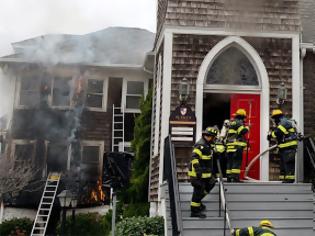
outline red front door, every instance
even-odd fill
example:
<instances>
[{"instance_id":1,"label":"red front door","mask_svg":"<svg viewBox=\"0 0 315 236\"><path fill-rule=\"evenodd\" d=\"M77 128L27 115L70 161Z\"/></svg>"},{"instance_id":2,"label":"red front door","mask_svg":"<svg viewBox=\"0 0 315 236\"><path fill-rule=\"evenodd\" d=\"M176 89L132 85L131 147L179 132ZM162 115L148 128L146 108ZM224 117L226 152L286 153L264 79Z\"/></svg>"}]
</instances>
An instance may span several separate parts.
<instances>
[{"instance_id":1,"label":"red front door","mask_svg":"<svg viewBox=\"0 0 315 236\"><path fill-rule=\"evenodd\" d=\"M242 108L246 110L247 114L246 125L250 127L247 138L249 139L249 146L248 150L244 150L242 167L241 168L241 179L243 179L244 175L245 168L254 157L260 153L260 95L246 94L232 94L231 99L230 105L231 104L230 110L231 116L235 113L237 109ZM260 179L260 169L259 160L253 166L249 172L249 177L256 179Z\"/></svg>"}]
</instances>

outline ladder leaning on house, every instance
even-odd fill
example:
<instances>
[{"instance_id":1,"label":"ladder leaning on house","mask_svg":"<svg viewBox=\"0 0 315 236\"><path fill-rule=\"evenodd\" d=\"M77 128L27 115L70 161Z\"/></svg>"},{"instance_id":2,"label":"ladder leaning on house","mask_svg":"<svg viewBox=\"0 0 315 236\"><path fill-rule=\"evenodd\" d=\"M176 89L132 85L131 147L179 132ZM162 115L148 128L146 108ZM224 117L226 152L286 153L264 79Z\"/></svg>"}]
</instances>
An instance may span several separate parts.
<instances>
[{"instance_id":1,"label":"ladder leaning on house","mask_svg":"<svg viewBox=\"0 0 315 236\"><path fill-rule=\"evenodd\" d=\"M113 105L113 109L112 126L112 152L119 151L124 151L124 145L125 147L124 138L125 133L124 130L124 123L125 121L124 112L123 108L119 107L115 107L115 105ZM120 147L120 143L122 146L121 150Z\"/></svg>"},{"instance_id":2,"label":"ladder leaning on house","mask_svg":"<svg viewBox=\"0 0 315 236\"><path fill-rule=\"evenodd\" d=\"M50 173L48 176L43 193L38 209L35 219L31 234L31 236L44 236L46 231L49 220L56 195L61 175L60 173Z\"/></svg>"}]
</instances>

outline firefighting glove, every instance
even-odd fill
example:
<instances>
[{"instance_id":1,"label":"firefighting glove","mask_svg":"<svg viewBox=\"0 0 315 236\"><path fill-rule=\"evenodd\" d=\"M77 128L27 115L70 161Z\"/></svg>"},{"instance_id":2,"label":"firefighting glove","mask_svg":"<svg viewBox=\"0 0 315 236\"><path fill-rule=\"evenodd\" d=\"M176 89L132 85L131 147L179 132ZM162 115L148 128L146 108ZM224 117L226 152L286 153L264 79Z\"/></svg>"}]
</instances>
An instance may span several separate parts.
<instances>
[{"instance_id":1,"label":"firefighting glove","mask_svg":"<svg viewBox=\"0 0 315 236\"><path fill-rule=\"evenodd\" d=\"M270 141L271 141L272 137L272 135L270 131L267 136L267 140Z\"/></svg>"},{"instance_id":2,"label":"firefighting glove","mask_svg":"<svg viewBox=\"0 0 315 236\"><path fill-rule=\"evenodd\" d=\"M195 169L196 175L197 178L201 178L202 176L202 168L201 168L199 163L197 163L193 165L194 169Z\"/></svg>"},{"instance_id":3,"label":"firefighting glove","mask_svg":"<svg viewBox=\"0 0 315 236\"><path fill-rule=\"evenodd\" d=\"M299 133L297 135L298 140L301 141L306 137L302 134L300 133Z\"/></svg>"}]
</instances>

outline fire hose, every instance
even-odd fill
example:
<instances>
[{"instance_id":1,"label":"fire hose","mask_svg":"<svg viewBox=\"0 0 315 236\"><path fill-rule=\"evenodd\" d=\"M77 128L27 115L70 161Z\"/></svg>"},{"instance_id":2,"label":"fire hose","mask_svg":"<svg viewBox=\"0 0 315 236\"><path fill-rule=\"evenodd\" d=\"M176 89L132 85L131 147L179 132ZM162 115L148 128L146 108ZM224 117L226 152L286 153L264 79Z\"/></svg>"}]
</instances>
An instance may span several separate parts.
<instances>
[{"instance_id":1,"label":"fire hose","mask_svg":"<svg viewBox=\"0 0 315 236\"><path fill-rule=\"evenodd\" d=\"M248 165L245 170L244 177L246 179L252 181L260 181L249 177L248 178L248 173L251 168L258 159L265 154L273 150L278 147L278 145L274 145L270 147L264 151L260 153L252 159ZM299 141L303 141L305 139L310 137L310 135L308 136L302 136L304 135L299 134L299 138L298 139Z\"/></svg>"}]
</instances>

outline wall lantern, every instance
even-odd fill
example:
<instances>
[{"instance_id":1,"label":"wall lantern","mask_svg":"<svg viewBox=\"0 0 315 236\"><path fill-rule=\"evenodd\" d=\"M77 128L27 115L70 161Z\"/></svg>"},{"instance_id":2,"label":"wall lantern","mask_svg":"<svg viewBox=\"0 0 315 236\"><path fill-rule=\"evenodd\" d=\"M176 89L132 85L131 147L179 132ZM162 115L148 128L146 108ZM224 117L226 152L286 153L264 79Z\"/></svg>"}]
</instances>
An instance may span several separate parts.
<instances>
[{"instance_id":1,"label":"wall lantern","mask_svg":"<svg viewBox=\"0 0 315 236\"><path fill-rule=\"evenodd\" d=\"M67 190L63 190L57 197L58 197L60 204L61 207L64 208L70 207L73 197L73 193L72 195L71 191Z\"/></svg>"},{"instance_id":2,"label":"wall lantern","mask_svg":"<svg viewBox=\"0 0 315 236\"><path fill-rule=\"evenodd\" d=\"M181 103L185 103L188 100L190 91L190 85L188 80L184 77L181 81L179 87L179 99Z\"/></svg>"},{"instance_id":3,"label":"wall lantern","mask_svg":"<svg viewBox=\"0 0 315 236\"><path fill-rule=\"evenodd\" d=\"M286 89L285 85L283 81L278 89L277 94L277 98L276 103L279 105L285 104L284 103L287 98L287 87Z\"/></svg>"}]
</instances>

